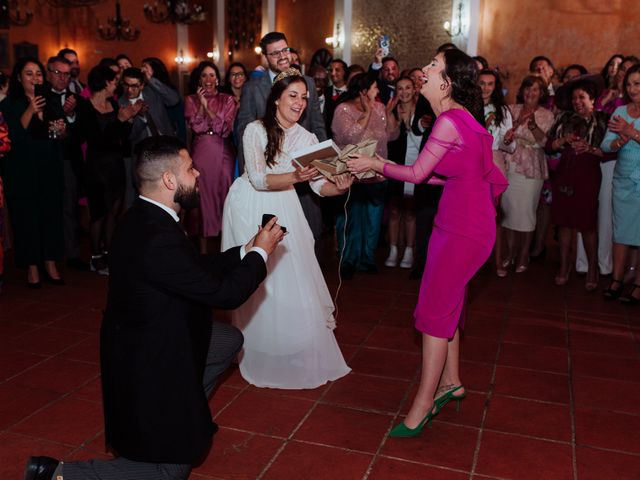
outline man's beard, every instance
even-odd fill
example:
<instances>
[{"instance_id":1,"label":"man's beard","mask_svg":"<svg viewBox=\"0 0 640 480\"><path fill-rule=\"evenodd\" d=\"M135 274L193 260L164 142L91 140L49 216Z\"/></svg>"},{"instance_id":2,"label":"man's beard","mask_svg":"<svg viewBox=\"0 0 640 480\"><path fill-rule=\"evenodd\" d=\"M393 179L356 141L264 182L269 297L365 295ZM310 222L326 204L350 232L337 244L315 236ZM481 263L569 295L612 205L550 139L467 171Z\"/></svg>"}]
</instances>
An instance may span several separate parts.
<instances>
[{"instance_id":1,"label":"man's beard","mask_svg":"<svg viewBox=\"0 0 640 480\"><path fill-rule=\"evenodd\" d=\"M174 195L174 202L178 204L181 208L186 210L195 208L199 206L200 200L200 196L198 191L196 185L195 185L190 189L180 184Z\"/></svg>"}]
</instances>

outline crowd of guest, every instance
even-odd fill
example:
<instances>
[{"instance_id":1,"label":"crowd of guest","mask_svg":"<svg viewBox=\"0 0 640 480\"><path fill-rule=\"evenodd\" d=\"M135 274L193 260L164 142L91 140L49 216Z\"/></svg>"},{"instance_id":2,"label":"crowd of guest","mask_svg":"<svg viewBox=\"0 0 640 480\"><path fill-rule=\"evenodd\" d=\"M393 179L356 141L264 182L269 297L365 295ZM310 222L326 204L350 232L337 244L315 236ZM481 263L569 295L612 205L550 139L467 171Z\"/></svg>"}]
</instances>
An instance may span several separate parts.
<instances>
[{"instance_id":1,"label":"crowd of guest","mask_svg":"<svg viewBox=\"0 0 640 480\"><path fill-rule=\"evenodd\" d=\"M320 141L331 138L338 147L374 140L376 154L400 164L413 165L429 136L436 116L421 92L425 78L420 66L401 65L400 60L376 51L369 66L349 65L325 49L318 50L307 67L280 33L261 46L265 64L251 72L241 63L233 62L222 76L215 63L204 61L192 71L186 95L180 94L162 60L149 56L136 66L126 54L103 59L82 77L77 52L65 48L43 65L36 57L17 60L10 77L0 75L0 114L0 174L0 251L12 244L16 266L25 267L28 286L41 289L41 280L61 286L65 284L57 265L64 259L69 267L108 275L110 239L119 219L137 195L133 166L137 144L149 136L174 135L187 141L199 176L200 206L182 216L187 232L197 240L202 254L211 249L210 239L221 236L223 206L234 177L245 174L243 136L246 126L265 115L265 103L275 76L293 66L307 72L307 107L298 122ZM640 238L640 62L637 57L615 54L597 74L576 63L559 69L545 56L534 57L509 106L500 72L484 57L475 57L484 107L484 126L494 136L492 158L510 182L500 201L494 262L498 277L526 273L530 262L543 260L550 244L558 242L561 262L553 282L560 286L569 283L572 270L586 274L585 289L597 291L600 275L612 275L603 296L630 304L640 304L640 258L637 254ZM319 198L305 181L294 184L318 251L322 230L334 231L343 278L380 271L374 254L381 241L389 246L384 266L414 269L412 275L419 277L424 267L426 246L443 186L391 181L353 184L348 197ZM82 231L90 237L91 258L82 259L79 240ZM456 47L446 43L438 51ZM0 276L4 260L0 253Z\"/></svg>"}]
</instances>

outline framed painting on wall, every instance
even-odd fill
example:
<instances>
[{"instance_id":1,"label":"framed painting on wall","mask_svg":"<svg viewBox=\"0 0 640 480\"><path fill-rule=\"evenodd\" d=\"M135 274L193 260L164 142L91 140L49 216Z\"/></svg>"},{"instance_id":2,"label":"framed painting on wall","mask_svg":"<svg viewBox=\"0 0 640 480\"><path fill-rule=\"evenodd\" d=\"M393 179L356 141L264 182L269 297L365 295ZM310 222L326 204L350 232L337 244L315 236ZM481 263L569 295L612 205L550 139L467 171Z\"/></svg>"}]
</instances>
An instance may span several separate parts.
<instances>
[{"instance_id":1,"label":"framed painting on wall","mask_svg":"<svg viewBox=\"0 0 640 480\"><path fill-rule=\"evenodd\" d=\"M28 57L38 58L38 45L27 42L22 42L20 43L14 44L14 61L15 61L21 58Z\"/></svg>"}]
</instances>

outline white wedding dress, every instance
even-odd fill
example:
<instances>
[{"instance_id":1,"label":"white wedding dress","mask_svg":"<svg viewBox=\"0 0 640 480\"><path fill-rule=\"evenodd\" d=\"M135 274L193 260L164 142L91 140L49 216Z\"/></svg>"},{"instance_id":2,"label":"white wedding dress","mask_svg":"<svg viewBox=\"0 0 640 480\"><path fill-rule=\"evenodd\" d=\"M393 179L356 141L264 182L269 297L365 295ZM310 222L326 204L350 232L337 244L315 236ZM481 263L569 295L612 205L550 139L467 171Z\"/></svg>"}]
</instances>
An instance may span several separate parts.
<instances>
[{"instance_id":1,"label":"white wedding dress","mask_svg":"<svg viewBox=\"0 0 640 480\"><path fill-rule=\"evenodd\" d=\"M255 235L264 213L276 214L279 224L286 227L288 234L268 259L266 279L248 301L232 313L232 323L242 330L245 338L243 351L240 356L240 370L244 379L255 386L288 389L314 388L346 375L351 370L346 364L334 336L333 303L314 252L314 240L294 187L281 191L268 191L265 175L293 172L292 157L287 153L318 142L317 137L297 124L286 130L281 153L273 166L267 167L264 153L267 142L266 132L260 120L247 125L243 138L245 173L233 182L224 205L222 235L222 250L246 243ZM325 180L311 182L312 188L317 194Z\"/></svg>"}]
</instances>

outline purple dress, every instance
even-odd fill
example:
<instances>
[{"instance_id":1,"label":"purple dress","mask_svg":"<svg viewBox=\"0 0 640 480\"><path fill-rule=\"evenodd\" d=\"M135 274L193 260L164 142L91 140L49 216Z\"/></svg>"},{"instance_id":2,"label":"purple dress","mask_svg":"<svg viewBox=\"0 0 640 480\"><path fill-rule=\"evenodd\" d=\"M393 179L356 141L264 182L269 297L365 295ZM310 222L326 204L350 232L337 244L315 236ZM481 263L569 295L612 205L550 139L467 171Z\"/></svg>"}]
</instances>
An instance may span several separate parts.
<instances>
[{"instance_id":1,"label":"purple dress","mask_svg":"<svg viewBox=\"0 0 640 480\"><path fill-rule=\"evenodd\" d=\"M416 328L429 335L442 338L452 338L458 326L463 327L463 310L467 284L491 254L496 235L495 216L495 198L507 188L507 180L492 160L492 136L467 112L456 108L442 113L437 119L427 142L413 166L385 164L384 175L397 180L421 184L433 173L446 178L444 190L440 201L428 247L426 265L421 284L419 298L415 312Z\"/></svg>"},{"instance_id":2,"label":"purple dress","mask_svg":"<svg viewBox=\"0 0 640 480\"><path fill-rule=\"evenodd\" d=\"M216 113L213 118L201 109L198 95L189 95L185 100L185 116L186 122L193 135L191 154L194 164L200 175L198 179L200 195L200 227L198 233L205 237L216 236L220 234L222 221L222 213L224 202L233 179L235 156L235 150L230 138L237 107L233 97L227 94L217 93L207 96L209 110Z\"/></svg>"}]
</instances>

